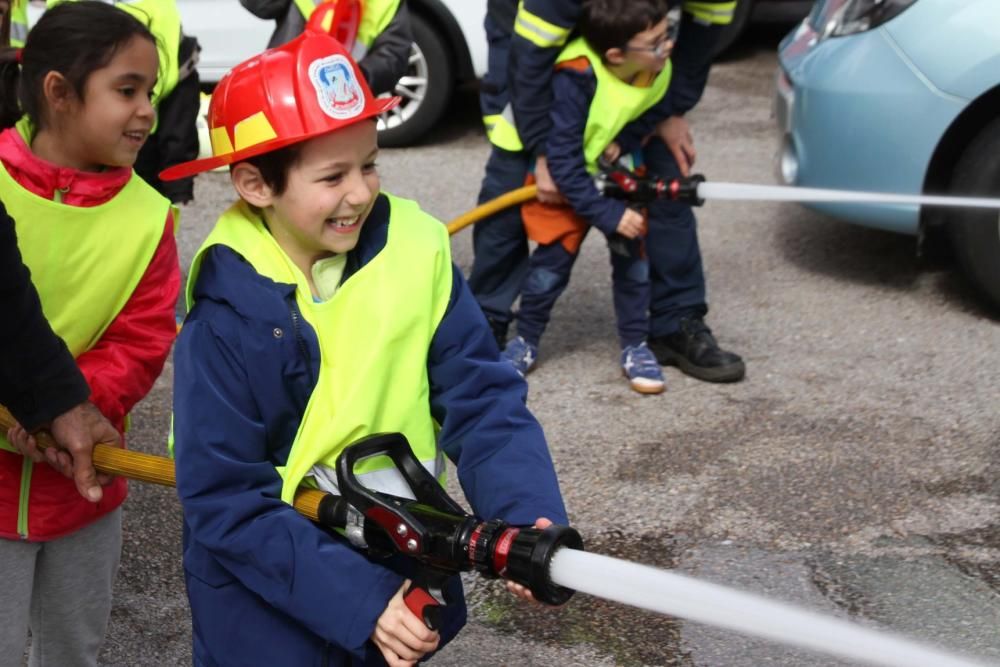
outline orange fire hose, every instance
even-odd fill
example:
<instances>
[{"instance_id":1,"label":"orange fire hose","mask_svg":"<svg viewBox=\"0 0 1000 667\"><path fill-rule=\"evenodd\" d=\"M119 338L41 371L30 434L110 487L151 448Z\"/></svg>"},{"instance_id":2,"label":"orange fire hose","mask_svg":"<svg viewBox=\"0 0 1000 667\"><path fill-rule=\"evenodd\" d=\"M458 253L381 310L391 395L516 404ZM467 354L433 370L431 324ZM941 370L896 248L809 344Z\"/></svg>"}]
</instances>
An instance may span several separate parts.
<instances>
[{"instance_id":1,"label":"orange fire hose","mask_svg":"<svg viewBox=\"0 0 1000 667\"><path fill-rule=\"evenodd\" d=\"M130 479L171 487L176 486L174 462L168 458L124 449L112 444L99 443L95 446L93 454L94 467L101 472L126 477ZM293 507L301 514L314 521L318 521L318 508L320 501L328 494L314 489L300 488L294 497ZM16 424L16 420L4 406L0 406L0 432L4 433ZM46 430L33 434L41 449L58 446Z\"/></svg>"}]
</instances>

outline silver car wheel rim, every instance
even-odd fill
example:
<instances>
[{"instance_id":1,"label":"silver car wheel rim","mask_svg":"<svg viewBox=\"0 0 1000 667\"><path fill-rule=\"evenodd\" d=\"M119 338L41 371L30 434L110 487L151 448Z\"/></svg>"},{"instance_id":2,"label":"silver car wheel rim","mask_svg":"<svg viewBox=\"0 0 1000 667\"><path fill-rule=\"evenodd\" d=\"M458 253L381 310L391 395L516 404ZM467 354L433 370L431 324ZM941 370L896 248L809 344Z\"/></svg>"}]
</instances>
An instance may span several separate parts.
<instances>
[{"instance_id":1,"label":"silver car wheel rim","mask_svg":"<svg viewBox=\"0 0 1000 667\"><path fill-rule=\"evenodd\" d=\"M402 97L400 104L392 110L380 116L378 122L378 130L381 131L398 127L410 119L418 110L425 98L428 86L428 71L427 60L415 41L411 47L407 71L397 84L392 94L388 93L378 96L383 98L395 95Z\"/></svg>"}]
</instances>

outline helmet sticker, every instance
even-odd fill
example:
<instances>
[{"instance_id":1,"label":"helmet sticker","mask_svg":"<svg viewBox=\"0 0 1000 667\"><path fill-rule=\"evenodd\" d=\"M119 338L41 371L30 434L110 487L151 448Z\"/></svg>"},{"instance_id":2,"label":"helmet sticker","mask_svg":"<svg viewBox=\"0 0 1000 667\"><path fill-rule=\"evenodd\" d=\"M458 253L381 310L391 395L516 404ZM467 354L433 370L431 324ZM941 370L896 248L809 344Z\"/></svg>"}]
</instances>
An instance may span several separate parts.
<instances>
[{"instance_id":1,"label":"helmet sticker","mask_svg":"<svg viewBox=\"0 0 1000 667\"><path fill-rule=\"evenodd\" d=\"M363 111L365 104L364 94L349 60L343 54L336 54L313 61L309 66L308 75L316 91L319 105L327 115L336 119L347 119L357 116Z\"/></svg>"}]
</instances>

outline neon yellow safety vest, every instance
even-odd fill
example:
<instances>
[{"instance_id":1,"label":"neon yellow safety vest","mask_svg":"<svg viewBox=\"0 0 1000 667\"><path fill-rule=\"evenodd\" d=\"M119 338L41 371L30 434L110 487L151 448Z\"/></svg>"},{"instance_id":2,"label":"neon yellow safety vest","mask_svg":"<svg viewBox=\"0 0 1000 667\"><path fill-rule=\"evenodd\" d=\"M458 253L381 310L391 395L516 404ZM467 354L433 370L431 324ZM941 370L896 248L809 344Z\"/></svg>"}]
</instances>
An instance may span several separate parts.
<instances>
[{"instance_id":1,"label":"neon yellow safety vest","mask_svg":"<svg viewBox=\"0 0 1000 667\"><path fill-rule=\"evenodd\" d=\"M114 0L113 5L133 15L146 26L155 37L159 61L159 69L158 78L153 90L153 102L155 107L173 91L179 80L179 51L181 36L181 18L175 0ZM47 0L47 8L63 2L76 0Z\"/></svg>"},{"instance_id":2,"label":"neon yellow safety vest","mask_svg":"<svg viewBox=\"0 0 1000 667\"><path fill-rule=\"evenodd\" d=\"M15 221L19 248L39 295L44 313L52 328L66 343L74 358L93 347L127 302L144 274L159 245L170 203L135 174L112 200L93 207L70 206L40 197L20 186L0 164L0 198ZM17 127L27 141L31 141L27 121L22 118ZM0 446L10 449L5 439L0 438Z\"/></svg>"},{"instance_id":3,"label":"neon yellow safety vest","mask_svg":"<svg viewBox=\"0 0 1000 667\"><path fill-rule=\"evenodd\" d=\"M446 228L411 201L387 195L391 208L386 245L376 256L342 284L330 300L315 304L306 278L268 232L259 215L240 201L223 214L195 257L187 287L188 309L193 305L193 289L205 249L218 243L229 247L246 259L258 273L280 283L296 284L296 304L317 335L320 351L320 372L284 468L278 468L283 477L282 499L291 504L296 490L317 464L334 471L337 458L347 445L363 437L382 432L402 432L420 461L437 477L443 480L444 464L436 439L438 427L430 415L427 356L431 341L449 302L452 285L450 243ZM355 471L364 486L392 493L399 478L388 457L374 457L359 464Z\"/></svg>"},{"instance_id":4,"label":"neon yellow safety vest","mask_svg":"<svg viewBox=\"0 0 1000 667\"><path fill-rule=\"evenodd\" d=\"M595 94L591 102L583 139L585 161L588 172L594 173L598 170L597 161L601 154L627 124L635 120L662 99L666 92L671 78L671 64L669 59L649 87L639 87L626 83L614 75L603 63L599 55L580 37L567 44L557 59L557 63L568 61L583 56L589 61L597 79Z\"/></svg>"},{"instance_id":5,"label":"neon yellow safety vest","mask_svg":"<svg viewBox=\"0 0 1000 667\"><path fill-rule=\"evenodd\" d=\"M28 30L28 14L27 12L28 0L13 0L10 9L11 18L10 29L10 46L17 48L23 47L27 38Z\"/></svg>"},{"instance_id":6,"label":"neon yellow safety vest","mask_svg":"<svg viewBox=\"0 0 1000 667\"><path fill-rule=\"evenodd\" d=\"M358 28L355 47L352 51L352 57L359 61L367 52L376 38L384 31L398 11L402 0L362 0L361 22ZM295 0L296 5L304 17L308 20L316 6L324 0Z\"/></svg>"}]
</instances>

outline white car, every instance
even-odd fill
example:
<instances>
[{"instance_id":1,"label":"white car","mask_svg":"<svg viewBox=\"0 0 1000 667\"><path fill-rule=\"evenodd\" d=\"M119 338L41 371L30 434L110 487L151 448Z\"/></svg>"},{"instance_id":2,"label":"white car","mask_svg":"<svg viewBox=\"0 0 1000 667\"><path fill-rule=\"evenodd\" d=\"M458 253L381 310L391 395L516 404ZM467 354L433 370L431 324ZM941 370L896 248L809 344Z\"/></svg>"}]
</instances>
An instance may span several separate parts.
<instances>
[{"instance_id":1,"label":"white car","mask_svg":"<svg viewBox=\"0 0 1000 667\"><path fill-rule=\"evenodd\" d=\"M455 86L475 81L485 74L487 66L487 45L483 25L486 12L486 0L406 0L411 17L414 39L408 71L396 87L395 93L403 98L401 105L380 120L379 143L384 146L401 146L416 142L437 122L446 110ZM198 69L202 83L215 83L234 65L265 49L274 28L274 21L259 19L241 6L237 0L177 0L185 33L196 37L203 49Z\"/></svg>"}]
</instances>

